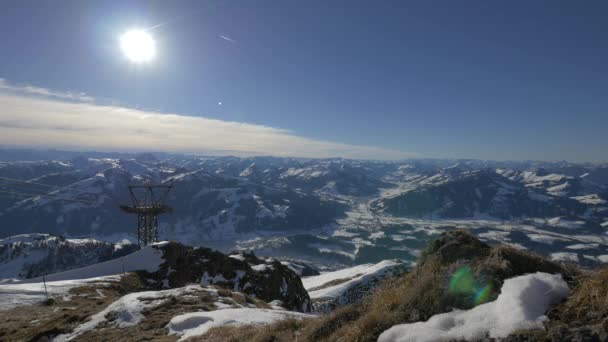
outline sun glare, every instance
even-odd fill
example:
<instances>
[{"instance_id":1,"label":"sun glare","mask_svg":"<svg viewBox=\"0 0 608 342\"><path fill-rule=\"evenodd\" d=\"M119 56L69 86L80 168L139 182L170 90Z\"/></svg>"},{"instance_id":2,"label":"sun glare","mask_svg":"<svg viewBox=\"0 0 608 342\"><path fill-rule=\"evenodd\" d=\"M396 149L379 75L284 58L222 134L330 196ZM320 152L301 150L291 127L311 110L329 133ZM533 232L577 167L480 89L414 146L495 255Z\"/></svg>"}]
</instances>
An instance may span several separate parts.
<instances>
[{"instance_id":1,"label":"sun glare","mask_svg":"<svg viewBox=\"0 0 608 342\"><path fill-rule=\"evenodd\" d=\"M155 43L151 35L142 30L133 30L127 32L120 37L120 45L124 53L129 60L136 63L147 62L153 59L156 52Z\"/></svg>"}]
</instances>

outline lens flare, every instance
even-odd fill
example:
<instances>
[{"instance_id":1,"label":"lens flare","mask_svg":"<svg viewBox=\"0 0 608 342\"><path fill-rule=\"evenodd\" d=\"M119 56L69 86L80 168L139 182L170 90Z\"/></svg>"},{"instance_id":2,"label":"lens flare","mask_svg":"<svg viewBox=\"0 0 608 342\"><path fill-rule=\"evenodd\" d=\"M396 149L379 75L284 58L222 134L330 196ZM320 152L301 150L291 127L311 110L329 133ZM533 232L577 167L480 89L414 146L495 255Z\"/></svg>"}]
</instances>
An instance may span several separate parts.
<instances>
[{"instance_id":1,"label":"lens flare","mask_svg":"<svg viewBox=\"0 0 608 342\"><path fill-rule=\"evenodd\" d=\"M493 292L493 288L492 284L488 284L482 285L475 277L470 267L464 266L457 270L452 276L450 280L449 289L450 294L463 297L472 298L473 302L475 306L486 302L491 298Z\"/></svg>"},{"instance_id":2,"label":"lens flare","mask_svg":"<svg viewBox=\"0 0 608 342\"><path fill-rule=\"evenodd\" d=\"M493 288L491 284L488 284L476 292L474 303L476 306L482 304L486 302L490 299L492 292Z\"/></svg>"},{"instance_id":3,"label":"lens flare","mask_svg":"<svg viewBox=\"0 0 608 342\"><path fill-rule=\"evenodd\" d=\"M457 270L453 275L450 281L450 292L457 294L469 294L475 292L475 280L471 269L467 265Z\"/></svg>"}]
</instances>

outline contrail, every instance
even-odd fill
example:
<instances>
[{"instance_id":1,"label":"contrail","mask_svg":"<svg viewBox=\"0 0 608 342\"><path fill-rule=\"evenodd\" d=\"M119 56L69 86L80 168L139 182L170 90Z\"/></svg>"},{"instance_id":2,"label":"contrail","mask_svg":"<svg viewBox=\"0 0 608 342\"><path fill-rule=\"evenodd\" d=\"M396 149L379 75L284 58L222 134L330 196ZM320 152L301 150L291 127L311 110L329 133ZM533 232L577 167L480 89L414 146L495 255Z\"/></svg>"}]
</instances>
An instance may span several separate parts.
<instances>
[{"instance_id":1,"label":"contrail","mask_svg":"<svg viewBox=\"0 0 608 342\"><path fill-rule=\"evenodd\" d=\"M223 35L217 35L221 38L234 44L239 43L235 40L230 38Z\"/></svg>"},{"instance_id":2,"label":"contrail","mask_svg":"<svg viewBox=\"0 0 608 342\"><path fill-rule=\"evenodd\" d=\"M166 21L156 25L146 28L142 29L142 31L146 32L165 25L178 21L181 21L192 16L196 15L201 12L204 11L214 9L210 6L205 7L207 8L201 8L194 10L189 13L175 16Z\"/></svg>"},{"instance_id":3,"label":"contrail","mask_svg":"<svg viewBox=\"0 0 608 342\"><path fill-rule=\"evenodd\" d=\"M167 21L165 22L164 22L160 24L146 28L142 30L144 32L149 31L154 29L165 25L169 23L171 21Z\"/></svg>"}]
</instances>

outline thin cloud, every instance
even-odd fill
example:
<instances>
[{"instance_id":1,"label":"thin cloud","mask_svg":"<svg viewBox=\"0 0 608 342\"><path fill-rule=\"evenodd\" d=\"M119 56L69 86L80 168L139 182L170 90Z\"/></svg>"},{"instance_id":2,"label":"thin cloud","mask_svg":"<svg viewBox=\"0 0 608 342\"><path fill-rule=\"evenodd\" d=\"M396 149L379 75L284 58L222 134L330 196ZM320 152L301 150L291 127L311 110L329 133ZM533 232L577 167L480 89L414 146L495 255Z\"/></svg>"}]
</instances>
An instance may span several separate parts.
<instances>
[{"instance_id":1,"label":"thin cloud","mask_svg":"<svg viewBox=\"0 0 608 342\"><path fill-rule=\"evenodd\" d=\"M24 86L11 85L4 79L0 77L0 90L7 92L12 92L20 94L24 94L38 96L54 98L73 101L84 102L93 102L96 100L94 98L83 93L63 92L53 91L49 89L45 88L28 85Z\"/></svg>"},{"instance_id":2,"label":"thin cloud","mask_svg":"<svg viewBox=\"0 0 608 342\"><path fill-rule=\"evenodd\" d=\"M287 130L265 126L206 118L141 110L112 105L104 105L88 102L73 102L73 97L61 97L51 90L42 91L35 87L19 87L20 93L15 92L15 88L2 80L0 91L0 144L42 147L128 151L158 151L209 154L230 154L242 156L265 155L318 158L339 157L361 159L399 159L416 156L414 154L380 147L355 145L312 139L298 136ZM26 95L32 94L31 89L36 89L34 97Z\"/></svg>"},{"instance_id":3,"label":"thin cloud","mask_svg":"<svg viewBox=\"0 0 608 342\"><path fill-rule=\"evenodd\" d=\"M226 36L222 35L217 35L221 38L231 43L236 44L239 42L235 40Z\"/></svg>"}]
</instances>

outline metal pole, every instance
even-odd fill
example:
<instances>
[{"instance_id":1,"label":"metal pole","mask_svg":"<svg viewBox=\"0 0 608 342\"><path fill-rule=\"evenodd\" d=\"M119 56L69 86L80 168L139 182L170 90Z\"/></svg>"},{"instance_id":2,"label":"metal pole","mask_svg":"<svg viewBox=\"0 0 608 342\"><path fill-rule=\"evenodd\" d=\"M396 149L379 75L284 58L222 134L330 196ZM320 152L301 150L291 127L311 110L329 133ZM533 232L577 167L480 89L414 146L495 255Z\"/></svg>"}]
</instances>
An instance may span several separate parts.
<instances>
[{"instance_id":1,"label":"metal pole","mask_svg":"<svg viewBox=\"0 0 608 342\"><path fill-rule=\"evenodd\" d=\"M43 280L44 288L47 299L49 298L49 297L46 284L45 275L44 273L43 276Z\"/></svg>"}]
</instances>

